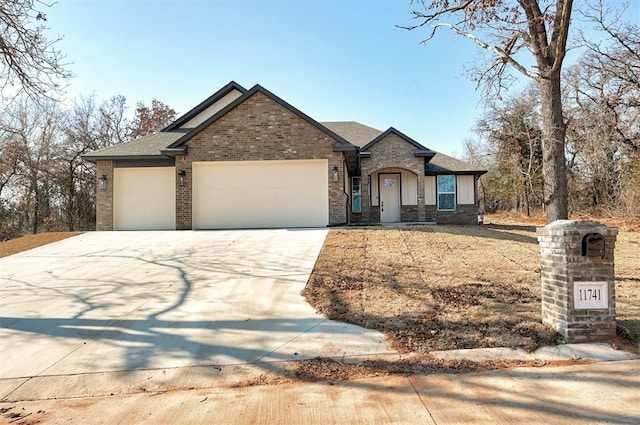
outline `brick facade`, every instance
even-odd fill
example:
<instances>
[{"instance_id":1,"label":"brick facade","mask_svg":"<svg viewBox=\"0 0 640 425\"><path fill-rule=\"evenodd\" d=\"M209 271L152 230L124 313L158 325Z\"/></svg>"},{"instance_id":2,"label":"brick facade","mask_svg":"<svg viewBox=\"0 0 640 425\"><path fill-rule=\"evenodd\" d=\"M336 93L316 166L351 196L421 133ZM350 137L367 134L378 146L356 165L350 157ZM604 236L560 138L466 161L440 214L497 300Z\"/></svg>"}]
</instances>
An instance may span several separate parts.
<instances>
[{"instance_id":1,"label":"brick facade","mask_svg":"<svg viewBox=\"0 0 640 425\"><path fill-rule=\"evenodd\" d=\"M412 172L417 175L417 205L411 206L414 208L405 208L401 205L401 220L406 222L405 218L416 218L410 221L425 221L424 176L424 157L414 157L415 147L396 134L390 133L386 137L370 147L371 157L361 159L362 191L362 221L367 222L380 222L379 208L371 205L369 197L369 184L368 177L377 171L381 171L386 168L402 168Z\"/></svg>"},{"instance_id":2,"label":"brick facade","mask_svg":"<svg viewBox=\"0 0 640 425\"><path fill-rule=\"evenodd\" d=\"M113 230L113 161L96 161L96 175L97 179L96 184L96 231L104 231ZM98 181L102 175L106 175L106 189L104 190L99 189Z\"/></svg>"},{"instance_id":3,"label":"brick facade","mask_svg":"<svg viewBox=\"0 0 640 425\"><path fill-rule=\"evenodd\" d=\"M400 221L405 222L428 222L466 224L477 224L477 205L458 205L455 212L439 212L435 206L425 205L425 157L431 154L428 149L392 128L381 134L365 147L365 154L360 156L359 164L355 160L358 154L356 146L349 143L342 136L333 135L300 112L257 85L247 92L236 84L231 89L245 93L225 109L225 113L206 126L179 132L178 128L182 121L178 120L171 129L130 144L108 148L92 155L97 164L97 175L107 175L107 188L97 192L97 208L96 229L101 230L113 230L113 168L115 162L107 159L118 158L118 166L157 166L174 161L177 175L184 173L184 185L176 185L175 212L176 230L193 229L193 162L296 160L327 160L328 225L337 225L349 223L380 223L380 208L376 204L378 193L371 193L370 177L376 178L382 173L400 174ZM350 178L346 178L346 158L352 173L359 165L361 180L361 213L351 213L350 196ZM444 161L436 165L438 171L465 169L463 162L444 156L435 157ZM199 106L186 115L200 114ZM170 143L184 139L186 143L175 146ZM334 181L333 168L338 170L338 178ZM163 155L171 155L181 152L174 159ZM187 148L184 153L179 148Z\"/></svg>"},{"instance_id":4,"label":"brick facade","mask_svg":"<svg viewBox=\"0 0 640 425\"><path fill-rule=\"evenodd\" d=\"M616 335L616 324L614 264L614 253L617 230L592 221L559 220L536 230L541 251L542 317L542 322L552 326L569 342L583 342L607 339ZM606 282L608 295L607 307L602 309L574 309L574 282ZM582 256L582 240L589 233L597 233L603 235L605 242L604 256Z\"/></svg>"},{"instance_id":5,"label":"brick facade","mask_svg":"<svg viewBox=\"0 0 640 425\"><path fill-rule=\"evenodd\" d=\"M394 169L401 168L413 172L417 177L417 205L401 205L401 222L435 222L441 224L477 224L478 216L478 204L458 204L455 211L438 211L436 205L425 205L425 184L424 180L425 162L424 157L415 157L414 152L417 148L394 133L390 134L370 147L371 157L361 159L362 191L363 195L362 202L362 213L358 221L375 223L380 221L380 210L378 206L372 205L369 196L369 176L387 169ZM372 192L371 197L377 196Z\"/></svg>"},{"instance_id":6,"label":"brick facade","mask_svg":"<svg viewBox=\"0 0 640 425\"><path fill-rule=\"evenodd\" d=\"M192 229L192 163L204 161L292 160L311 159L328 159L329 215L329 224L333 225L346 223L348 198L344 185L344 154L332 150L333 139L313 125L264 94L257 92L189 140L187 144L187 155L176 157L176 171L184 170L186 174L185 186L177 188L176 199L176 229ZM333 182L332 171L335 165L339 171L338 182Z\"/></svg>"},{"instance_id":7,"label":"brick facade","mask_svg":"<svg viewBox=\"0 0 640 425\"><path fill-rule=\"evenodd\" d=\"M439 224L478 224L478 206L475 204L456 204L456 211L438 211L437 205L427 205L425 217L427 222L435 222Z\"/></svg>"}]
</instances>

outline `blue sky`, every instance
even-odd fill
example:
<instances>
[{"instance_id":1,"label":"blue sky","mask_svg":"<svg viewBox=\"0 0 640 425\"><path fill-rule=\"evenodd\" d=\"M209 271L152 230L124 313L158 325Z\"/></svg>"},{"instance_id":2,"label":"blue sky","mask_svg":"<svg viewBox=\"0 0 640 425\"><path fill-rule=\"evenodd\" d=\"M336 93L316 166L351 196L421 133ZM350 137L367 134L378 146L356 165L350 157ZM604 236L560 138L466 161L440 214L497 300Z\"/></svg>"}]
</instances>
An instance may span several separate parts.
<instances>
[{"instance_id":1,"label":"blue sky","mask_svg":"<svg viewBox=\"0 0 640 425\"><path fill-rule=\"evenodd\" d=\"M425 32L401 30L395 26L412 24L410 2L401 0L312 0L164 1L62 0L46 11L50 37L59 34L65 38L58 44L75 75L67 91L68 98L95 93L100 100L116 95L125 95L131 110L139 100L147 104L155 97L183 114L231 80L247 88L259 84L318 121L357 121L382 130L393 126L431 149L457 156L464 154L463 140L472 135L472 127L482 112L481 98L474 83L462 76L465 65L469 66L479 51L473 43L444 32L426 45L419 44Z\"/></svg>"}]
</instances>

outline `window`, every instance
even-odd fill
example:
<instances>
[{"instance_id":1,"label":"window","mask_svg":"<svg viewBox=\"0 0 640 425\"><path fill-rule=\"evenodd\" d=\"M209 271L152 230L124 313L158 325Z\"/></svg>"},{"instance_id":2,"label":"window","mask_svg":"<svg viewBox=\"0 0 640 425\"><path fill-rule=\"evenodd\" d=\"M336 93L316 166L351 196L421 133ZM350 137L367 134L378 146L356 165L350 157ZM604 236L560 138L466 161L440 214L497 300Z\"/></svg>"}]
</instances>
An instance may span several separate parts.
<instances>
[{"instance_id":1,"label":"window","mask_svg":"<svg viewBox=\"0 0 640 425\"><path fill-rule=\"evenodd\" d=\"M456 209L455 176L451 175L437 175L438 206L438 210L443 211L453 211Z\"/></svg>"},{"instance_id":2,"label":"window","mask_svg":"<svg viewBox=\"0 0 640 425\"><path fill-rule=\"evenodd\" d=\"M361 191L361 177L352 177L351 194L352 192L352 212L357 213L361 213L361 200L362 196Z\"/></svg>"}]
</instances>

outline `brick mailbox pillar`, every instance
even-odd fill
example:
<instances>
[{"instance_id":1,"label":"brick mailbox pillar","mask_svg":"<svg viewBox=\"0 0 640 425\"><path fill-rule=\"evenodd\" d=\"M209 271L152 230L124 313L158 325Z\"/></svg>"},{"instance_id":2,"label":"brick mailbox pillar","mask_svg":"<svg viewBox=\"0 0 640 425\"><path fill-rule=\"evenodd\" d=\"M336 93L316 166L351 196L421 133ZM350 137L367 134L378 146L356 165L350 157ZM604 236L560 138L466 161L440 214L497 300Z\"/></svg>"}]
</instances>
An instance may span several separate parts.
<instances>
[{"instance_id":1,"label":"brick mailbox pillar","mask_svg":"<svg viewBox=\"0 0 640 425\"><path fill-rule=\"evenodd\" d=\"M551 325L569 342L586 342L606 339L616 335L614 263L614 250L618 229L609 228L595 221L559 220L536 230L541 250L542 316L543 323Z\"/></svg>"}]
</instances>

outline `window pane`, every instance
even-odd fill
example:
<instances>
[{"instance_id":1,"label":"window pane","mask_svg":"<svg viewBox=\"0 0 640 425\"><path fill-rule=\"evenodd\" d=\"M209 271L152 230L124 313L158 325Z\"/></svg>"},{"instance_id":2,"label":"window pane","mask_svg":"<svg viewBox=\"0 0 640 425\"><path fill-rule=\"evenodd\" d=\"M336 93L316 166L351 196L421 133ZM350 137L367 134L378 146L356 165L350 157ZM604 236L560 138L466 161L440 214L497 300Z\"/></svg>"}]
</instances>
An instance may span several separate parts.
<instances>
[{"instance_id":1,"label":"window pane","mask_svg":"<svg viewBox=\"0 0 640 425\"><path fill-rule=\"evenodd\" d=\"M361 212L361 177L353 177L352 180L352 212L359 213Z\"/></svg>"},{"instance_id":2,"label":"window pane","mask_svg":"<svg viewBox=\"0 0 640 425\"><path fill-rule=\"evenodd\" d=\"M453 194L439 194L438 197L438 206L439 210L455 210L455 195Z\"/></svg>"},{"instance_id":3,"label":"window pane","mask_svg":"<svg viewBox=\"0 0 640 425\"><path fill-rule=\"evenodd\" d=\"M353 177L352 180L352 193L357 194L361 194L361 181L360 177Z\"/></svg>"},{"instance_id":4,"label":"window pane","mask_svg":"<svg viewBox=\"0 0 640 425\"><path fill-rule=\"evenodd\" d=\"M352 201L352 212L359 213L361 212L361 195L354 195Z\"/></svg>"},{"instance_id":5,"label":"window pane","mask_svg":"<svg viewBox=\"0 0 640 425\"><path fill-rule=\"evenodd\" d=\"M437 176L438 192L448 192L450 193L455 192L455 180L454 176L450 175L445 175L443 176Z\"/></svg>"}]
</instances>

